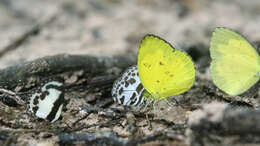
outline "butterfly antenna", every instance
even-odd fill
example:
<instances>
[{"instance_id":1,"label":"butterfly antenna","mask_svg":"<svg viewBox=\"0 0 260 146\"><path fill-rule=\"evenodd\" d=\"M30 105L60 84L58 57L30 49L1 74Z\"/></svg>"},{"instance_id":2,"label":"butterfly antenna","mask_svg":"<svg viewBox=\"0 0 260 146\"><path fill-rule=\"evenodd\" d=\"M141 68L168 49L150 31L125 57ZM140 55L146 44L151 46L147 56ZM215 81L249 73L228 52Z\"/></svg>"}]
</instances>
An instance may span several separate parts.
<instances>
[{"instance_id":1,"label":"butterfly antenna","mask_svg":"<svg viewBox=\"0 0 260 146\"><path fill-rule=\"evenodd\" d=\"M175 49L180 49L181 48L180 45L176 44L172 42L171 43L172 47ZM185 49L185 51L186 51L186 50Z\"/></svg>"}]
</instances>

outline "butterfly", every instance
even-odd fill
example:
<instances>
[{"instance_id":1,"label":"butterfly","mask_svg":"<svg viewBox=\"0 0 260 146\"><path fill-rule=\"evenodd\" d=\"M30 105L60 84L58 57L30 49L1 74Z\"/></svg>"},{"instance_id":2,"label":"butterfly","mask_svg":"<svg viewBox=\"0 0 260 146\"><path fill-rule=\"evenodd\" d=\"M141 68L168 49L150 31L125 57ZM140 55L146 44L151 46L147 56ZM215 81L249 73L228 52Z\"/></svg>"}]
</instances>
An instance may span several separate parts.
<instances>
[{"instance_id":1,"label":"butterfly","mask_svg":"<svg viewBox=\"0 0 260 146\"><path fill-rule=\"evenodd\" d=\"M212 35L210 43L210 54L212 61L210 65L210 70L211 76L215 85L223 91L231 96L235 96L243 93L251 87L259 80L260 74L260 60L259 56L257 52L251 44L243 37L239 34L229 29L225 28L216 28Z\"/></svg>"},{"instance_id":2,"label":"butterfly","mask_svg":"<svg viewBox=\"0 0 260 146\"><path fill-rule=\"evenodd\" d=\"M60 117L62 112L62 110L65 100L64 98L63 83L59 81L50 81L46 83L33 93L29 96L29 99L27 104L30 111L36 116L43 119L47 119L48 121L53 122L57 121Z\"/></svg>"},{"instance_id":3,"label":"butterfly","mask_svg":"<svg viewBox=\"0 0 260 146\"><path fill-rule=\"evenodd\" d=\"M146 100L143 95L144 91L143 85L141 83L138 72L137 66L131 66L114 82L112 90L112 96L114 100L116 103L128 106L139 106L145 103L146 101Z\"/></svg>"},{"instance_id":4,"label":"butterfly","mask_svg":"<svg viewBox=\"0 0 260 146\"><path fill-rule=\"evenodd\" d=\"M189 55L185 51L175 49L172 45L163 39L159 37L154 35L149 34L145 36L140 45L138 55L138 69L141 82L143 86L151 96L151 98L157 100L167 98L167 97L177 95L185 92L190 89L193 85L195 81L195 67L194 63Z\"/></svg>"}]
</instances>

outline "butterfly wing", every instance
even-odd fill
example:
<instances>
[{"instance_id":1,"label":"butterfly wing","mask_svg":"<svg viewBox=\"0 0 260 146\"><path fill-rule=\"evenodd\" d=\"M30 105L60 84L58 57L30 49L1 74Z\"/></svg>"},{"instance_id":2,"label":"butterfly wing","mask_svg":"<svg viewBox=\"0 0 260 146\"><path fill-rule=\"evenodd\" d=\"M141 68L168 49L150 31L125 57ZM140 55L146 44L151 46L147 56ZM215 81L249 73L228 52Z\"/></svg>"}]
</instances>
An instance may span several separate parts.
<instances>
[{"instance_id":1,"label":"butterfly wing","mask_svg":"<svg viewBox=\"0 0 260 146\"><path fill-rule=\"evenodd\" d=\"M123 73L121 77L120 77L114 82L112 90L112 94L114 101L120 104L128 106L138 106L142 105L145 101L145 97L144 99L143 94L144 89L142 85L139 77L138 72L137 66L134 66L130 67Z\"/></svg>"},{"instance_id":2,"label":"butterfly wing","mask_svg":"<svg viewBox=\"0 0 260 146\"><path fill-rule=\"evenodd\" d=\"M222 90L230 95L234 96L241 94L247 90L256 83L259 79L259 56L254 48L247 40L237 33L225 28L217 28L213 33L210 44L210 53L212 60L210 67L211 76L215 85Z\"/></svg>"},{"instance_id":3,"label":"butterfly wing","mask_svg":"<svg viewBox=\"0 0 260 146\"><path fill-rule=\"evenodd\" d=\"M138 68L140 76L141 81L145 89L155 98L164 98L175 95L180 94L186 91L191 88L195 80L195 66L191 58L184 52L180 50L175 50L169 43L162 39L156 36L152 35L146 35L142 41L139 49L138 58Z\"/></svg>"},{"instance_id":4,"label":"butterfly wing","mask_svg":"<svg viewBox=\"0 0 260 146\"><path fill-rule=\"evenodd\" d=\"M28 106L30 111L34 113L36 116L40 118L49 120L50 122L54 122L59 119L59 118L61 115L63 106L65 101L64 96L64 92L62 88L63 84L62 82L54 81L50 81L40 88L39 91L37 91L30 96Z\"/></svg>"}]
</instances>

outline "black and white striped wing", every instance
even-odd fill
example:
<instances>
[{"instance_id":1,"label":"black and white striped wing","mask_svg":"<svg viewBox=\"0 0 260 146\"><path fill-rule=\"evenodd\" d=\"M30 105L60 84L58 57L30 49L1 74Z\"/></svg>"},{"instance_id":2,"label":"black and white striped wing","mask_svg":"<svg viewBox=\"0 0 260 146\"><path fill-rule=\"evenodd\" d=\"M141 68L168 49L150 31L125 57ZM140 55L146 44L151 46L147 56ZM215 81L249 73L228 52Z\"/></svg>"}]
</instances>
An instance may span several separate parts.
<instances>
[{"instance_id":1,"label":"black and white striped wing","mask_svg":"<svg viewBox=\"0 0 260 146\"><path fill-rule=\"evenodd\" d=\"M120 77L114 82L112 90L112 94L114 101L120 104L128 106L139 106L145 103L146 100L145 99L143 96L144 89L141 83L138 72L137 66L134 66L130 67L123 73L121 77Z\"/></svg>"},{"instance_id":2,"label":"black and white striped wing","mask_svg":"<svg viewBox=\"0 0 260 146\"><path fill-rule=\"evenodd\" d=\"M54 122L60 118L62 110L64 103L65 102L63 89L61 88L63 85L63 83L56 81L50 81L43 86L37 91L31 95L29 101L28 106L30 111L34 113L35 115L36 116L40 118L49 120L50 122Z\"/></svg>"}]
</instances>

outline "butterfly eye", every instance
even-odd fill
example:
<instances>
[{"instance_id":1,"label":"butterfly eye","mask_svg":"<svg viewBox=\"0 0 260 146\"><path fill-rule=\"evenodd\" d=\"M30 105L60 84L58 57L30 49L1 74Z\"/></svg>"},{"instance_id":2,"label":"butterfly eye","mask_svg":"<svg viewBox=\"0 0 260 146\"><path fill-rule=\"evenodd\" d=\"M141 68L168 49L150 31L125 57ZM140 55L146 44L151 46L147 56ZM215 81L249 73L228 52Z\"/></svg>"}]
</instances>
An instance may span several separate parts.
<instances>
[{"instance_id":1,"label":"butterfly eye","mask_svg":"<svg viewBox=\"0 0 260 146\"><path fill-rule=\"evenodd\" d=\"M159 65L163 66L165 64L160 61L159 64Z\"/></svg>"}]
</instances>

